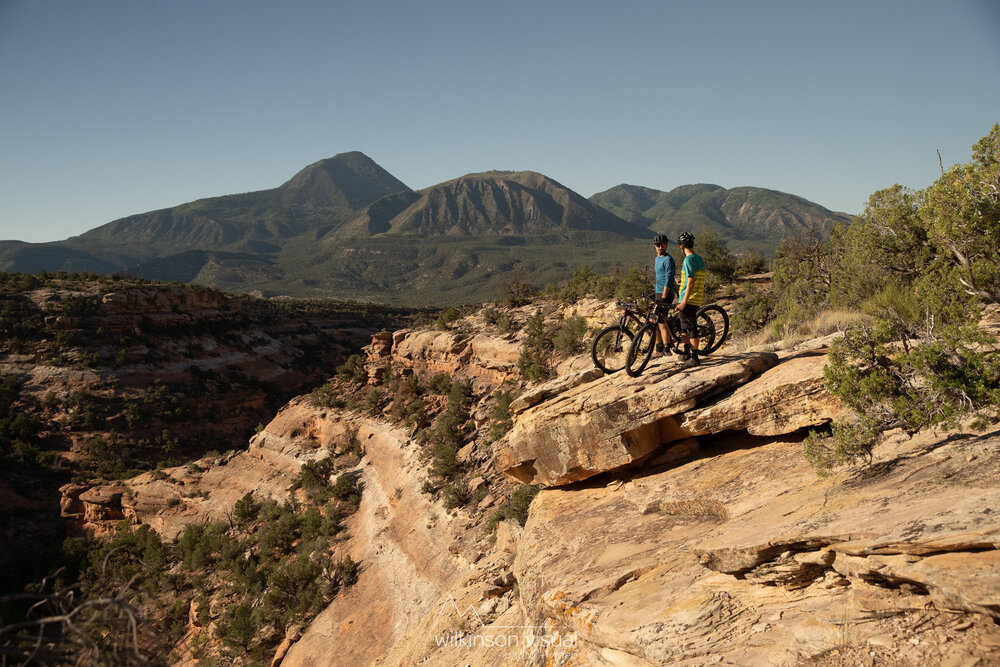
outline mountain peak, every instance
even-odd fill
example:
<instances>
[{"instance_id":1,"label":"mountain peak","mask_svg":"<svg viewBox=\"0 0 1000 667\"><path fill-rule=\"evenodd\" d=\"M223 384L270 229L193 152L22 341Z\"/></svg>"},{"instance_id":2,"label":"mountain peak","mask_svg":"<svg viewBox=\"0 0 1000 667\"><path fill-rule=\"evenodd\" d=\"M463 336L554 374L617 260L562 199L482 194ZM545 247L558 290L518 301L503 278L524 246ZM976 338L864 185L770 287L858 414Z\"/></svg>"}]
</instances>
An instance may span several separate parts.
<instances>
[{"instance_id":1,"label":"mountain peak","mask_svg":"<svg viewBox=\"0 0 1000 667\"><path fill-rule=\"evenodd\" d=\"M316 162L304 168L278 189L286 203L307 202L313 205L320 204L354 210L387 195L410 189L362 152L354 151L339 154Z\"/></svg>"}]
</instances>

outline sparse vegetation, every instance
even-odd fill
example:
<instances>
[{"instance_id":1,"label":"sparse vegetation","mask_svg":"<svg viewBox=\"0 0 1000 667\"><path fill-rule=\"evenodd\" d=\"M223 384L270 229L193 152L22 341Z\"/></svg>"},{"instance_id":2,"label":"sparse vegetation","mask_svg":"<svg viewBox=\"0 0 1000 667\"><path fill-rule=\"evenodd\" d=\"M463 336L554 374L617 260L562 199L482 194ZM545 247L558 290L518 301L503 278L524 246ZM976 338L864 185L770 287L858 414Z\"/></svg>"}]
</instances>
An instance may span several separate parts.
<instances>
[{"instance_id":1,"label":"sparse vegetation","mask_svg":"<svg viewBox=\"0 0 1000 667\"><path fill-rule=\"evenodd\" d=\"M43 388L20 377L0 377L0 480L19 500L0 509L5 544L0 551L0 595L23 590L68 561L58 548L62 523L57 512L32 510L32 521L23 521L24 503L50 508L60 486L68 482L89 483L152 471L153 480L167 481L163 466L197 458L206 452L243 449L254 424L263 424L302 387L300 383L319 381L338 362L344 361L343 341L327 335L330 327L397 328L413 316L403 309L333 301L263 300L229 296L206 288L164 284L123 276L53 272L34 275L0 273L0 348L18 354L17 364L64 366L59 372L76 378L68 394ZM169 502L174 508L199 503L206 493L180 490ZM215 357L230 356L247 360L218 367ZM262 380L256 374L263 369L277 379ZM6 622L16 618L5 605L2 614ZM64 585L71 575L60 575Z\"/></svg>"},{"instance_id":2,"label":"sparse vegetation","mask_svg":"<svg viewBox=\"0 0 1000 667\"><path fill-rule=\"evenodd\" d=\"M257 503L249 492L234 506L233 523L188 524L175 544L166 544L146 525L135 527L124 521L109 541L73 537L63 546L66 560L74 564L79 583L67 588L63 577L38 592L39 612L55 612L67 605L77 610L49 628L40 655L86 658L119 655L114 664L143 664L144 655L166 656L187 629L187 610L195 602L204 626L212 600L225 600L224 611L211 619L225 651L214 658L257 661L269 658L290 623L308 622L342 588L358 581L358 564L351 559L333 560L328 547L342 530L341 520L357 508L360 486L342 475L334 486L326 482L325 500L300 505L292 501ZM14 624L6 627L1 638L6 646L29 652L37 637L28 621L23 632ZM312 475L310 485L324 486L320 476Z\"/></svg>"},{"instance_id":3,"label":"sparse vegetation","mask_svg":"<svg viewBox=\"0 0 1000 667\"><path fill-rule=\"evenodd\" d=\"M520 525L524 526L527 520L528 512L531 503L540 491L540 487L533 485L520 485L514 491L507 503L497 510L486 526L489 531L495 530L497 524L506 519L516 519Z\"/></svg>"},{"instance_id":4,"label":"sparse vegetation","mask_svg":"<svg viewBox=\"0 0 1000 667\"><path fill-rule=\"evenodd\" d=\"M836 229L828 243L813 239L788 241L775 257L776 321L789 325L830 307L853 307L868 316L849 326L843 340L833 344L825 374L827 388L855 411L856 419L833 424L831 438L815 433L804 444L805 457L822 473L844 463L869 460L885 432L898 427L910 432L929 426L952 426L968 418L976 428L1000 421L1000 350L995 339L977 328L984 304L1000 301L1000 123L973 147L973 161L952 167L924 191L911 192L897 185L873 194L863 214L848 228Z\"/></svg>"},{"instance_id":5,"label":"sparse vegetation","mask_svg":"<svg viewBox=\"0 0 1000 667\"><path fill-rule=\"evenodd\" d=\"M522 346L522 350L518 363L518 367L522 374L527 380L535 382L548 379L552 374L551 361L551 352L553 348L552 338L546 327L543 313L539 310L527 320L525 327L526 336Z\"/></svg>"}]
</instances>

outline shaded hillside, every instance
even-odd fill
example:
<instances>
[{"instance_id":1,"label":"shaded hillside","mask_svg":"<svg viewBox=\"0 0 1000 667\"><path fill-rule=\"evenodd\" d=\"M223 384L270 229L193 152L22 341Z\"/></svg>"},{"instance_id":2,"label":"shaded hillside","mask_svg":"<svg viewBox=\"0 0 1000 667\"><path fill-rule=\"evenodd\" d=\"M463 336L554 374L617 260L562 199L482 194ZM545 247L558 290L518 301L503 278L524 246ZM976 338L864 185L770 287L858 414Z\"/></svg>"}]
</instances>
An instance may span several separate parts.
<instances>
[{"instance_id":1,"label":"shaded hillside","mask_svg":"<svg viewBox=\"0 0 1000 667\"><path fill-rule=\"evenodd\" d=\"M501 298L507 283L516 278L539 287L567 279L584 263L599 272L614 266L639 268L646 263L647 242L605 232L571 232L536 236L442 236L421 238L384 234L364 240L339 241L332 239L300 249L300 260L285 265L284 279L265 288L282 293L299 293L318 297L338 295L348 298L406 305L433 306L480 303Z\"/></svg>"},{"instance_id":2,"label":"shaded hillside","mask_svg":"<svg viewBox=\"0 0 1000 667\"><path fill-rule=\"evenodd\" d=\"M276 189L204 199L170 208L122 218L70 239L62 244L87 252L127 268L151 258L194 249L239 251L245 249L248 241L265 242L279 245L288 239L316 229L326 232L343 222L359 209L388 194L409 190L406 186L361 152L343 154L311 164Z\"/></svg>"},{"instance_id":3,"label":"shaded hillside","mask_svg":"<svg viewBox=\"0 0 1000 667\"><path fill-rule=\"evenodd\" d=\"M0 242L0 271L34 274L43 271L55 272L59 271L76 272L113 273L121 267L113 263L99 259L84 251L54 243L34 244L17 241Z\"/></svg>"},{"instance_id":4,"label":"shaded hillside","mask_svg":"<svg viewBox=\"0 0 1000 667\"><path fill-rule=\"evenodd\" d=\"M365 207L351 220L342 227L343 231L350 235L368 236L390 231L392 219L404 211L412 204L422 198L418 193L411 191L402 191L384 197Z\"/></svg>"},{"instance_id":5,"label":"shaded hillside","mask_svg":"<svg viewBox=\"0 0 1000 667\"><path fill-rule=\"evenodd\" d=\"M723 239L733 242L763 242L772 249L782 237L816 231L826 233L837 223L849 224L851 217L845 214L834 212L798 196L757 187L742 187L727 189L711 184L684 185L667 192L623 184L592 196L590 200L627 219L674 238L682 231L714 230Z\"/></svg>"},{"instance_id":6,"label":"shaded hillside","mask_svg":"<svg viewBox=\"0 0 1000 667\"><path fill-rule=\"evenodd\" d=\"M130 272L148 279L164 281L176 281L206 285L235 284L243 284L264 281L268 282L281 278L282 272L273 260L264 255L251 253L230 253L200 250L192 250L163 258L155 258L131 268Z\"/></svg>"}]
</instances>

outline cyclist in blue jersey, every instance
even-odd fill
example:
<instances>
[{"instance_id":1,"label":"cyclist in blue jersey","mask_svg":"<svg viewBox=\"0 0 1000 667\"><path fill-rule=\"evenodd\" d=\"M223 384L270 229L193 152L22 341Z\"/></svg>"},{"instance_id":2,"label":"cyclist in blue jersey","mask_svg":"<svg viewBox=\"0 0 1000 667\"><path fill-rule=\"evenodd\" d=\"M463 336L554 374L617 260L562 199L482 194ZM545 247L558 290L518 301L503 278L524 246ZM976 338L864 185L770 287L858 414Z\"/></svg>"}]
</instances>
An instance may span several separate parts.
<instances>
[{"instance_id":1,"label":"cyclist in blue jersey","mask_svg":"<svg viewBox=\"0 0 1000 667\"><path fill-rule=\"evenodd\" d=\"M656 256L654 263L656 282L654 301L657 305L657 318L658 326L656 348L654 356L659 357L671 353L672 339L665 318L665 313L668 309L673 299L675 281L676 265L674 259L667 250L668 240L665 235L658 235L652 240L656 251Z\"/></svg>"}]
</instances>

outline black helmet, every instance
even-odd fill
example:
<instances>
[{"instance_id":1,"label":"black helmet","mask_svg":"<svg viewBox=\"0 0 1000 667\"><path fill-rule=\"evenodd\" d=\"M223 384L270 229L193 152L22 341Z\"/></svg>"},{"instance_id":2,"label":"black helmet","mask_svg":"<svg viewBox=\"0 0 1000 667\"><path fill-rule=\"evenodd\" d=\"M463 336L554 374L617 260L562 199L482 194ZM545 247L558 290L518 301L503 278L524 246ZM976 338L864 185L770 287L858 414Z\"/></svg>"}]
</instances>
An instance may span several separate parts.
<instances>
[{"instance_id":1,"label":"black helmet","mask_svg":"<svg viewBox=\"0 0 1000 667\"><path fill-rule=\"evenodd\" d=\"M660 234L655 236L653 240L653 244L658 245L668 245L668 238L664 235Z\"/></svg>"},{"instance_id":2,"label":"black helmet","mask_svg":"<svg viewBox=\"0 0 1000 667\"><path fill-rule=\"evenodd\" d=\"M678 239L678 245L682 247L692 247L695 240L695 237L689 232L683 232Z\"/></svg>"}]
</instances>

